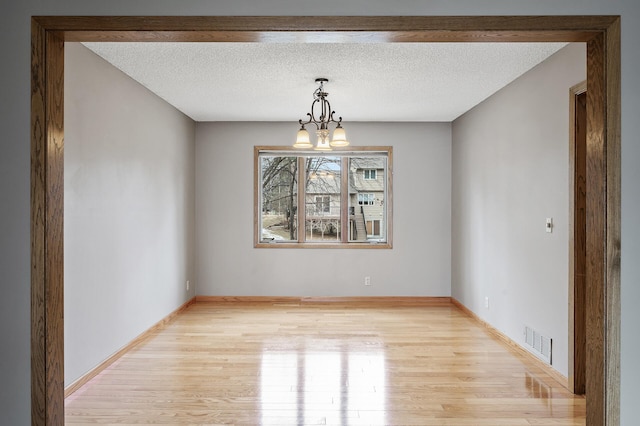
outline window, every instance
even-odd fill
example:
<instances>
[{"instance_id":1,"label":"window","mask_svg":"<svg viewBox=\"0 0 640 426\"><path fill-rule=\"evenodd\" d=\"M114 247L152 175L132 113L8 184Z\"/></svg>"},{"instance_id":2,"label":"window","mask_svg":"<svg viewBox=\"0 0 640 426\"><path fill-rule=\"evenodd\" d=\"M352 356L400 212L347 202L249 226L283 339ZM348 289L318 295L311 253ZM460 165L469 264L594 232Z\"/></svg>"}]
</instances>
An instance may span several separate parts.
<instances>
[{"instance_id":1,"label":"window","mask_svg":"<svg viewBox=\"0 0 640 426\"><path fill-rule=\"evenodd\" d=\"M331 210L330 205L330 196L316 196L315 202L316 204L316 213L330 213Z\"/></svg>"},{"instance_id":2,"label":"window","mask_svg":"<svg viewBox=\"0 0 640 426\"><path fill-rule=\"evenodd\" d=\"M359 193L358 196L358 204L361 205L373 205L374 203L374 194L372 193Z\"/></svg>"},{"instance_id":3,"label":"window","mask_svg":"<svg viewBox=\"0 0 640 426\"><path fill-rule=\"evenodd\" d=\"M376 178L376 169L367 169L363 170L365 180L375 180Z\"/></svg>"},{"instance_id":4,"label":"window","mask_svg":"<svg viewBox=\"0 0 640 426\"><path fill-rule=\"evenodd\" d=\"M338 246L391 248L391 169L392 147L358 147L345 151L322 152L293 150L288 147L254 147L255 177L254 201L255 205L254 236L254 247L300 247L311 245L318 247L334 247Z\"/></svg>"}]
</instances>

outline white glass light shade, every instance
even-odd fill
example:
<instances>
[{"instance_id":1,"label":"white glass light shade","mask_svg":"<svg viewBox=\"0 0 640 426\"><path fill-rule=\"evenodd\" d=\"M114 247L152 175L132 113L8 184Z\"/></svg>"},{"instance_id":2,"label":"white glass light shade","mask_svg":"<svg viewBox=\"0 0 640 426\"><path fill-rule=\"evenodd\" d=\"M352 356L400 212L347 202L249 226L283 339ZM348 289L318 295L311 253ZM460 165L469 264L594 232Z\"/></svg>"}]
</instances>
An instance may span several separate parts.
<instances>
[{"instance_id":1,"label":"white glass light shade","mask_svg":"<svg viewBox=\"0 0 640 426\"><path fill-rule=\"evenodd\" d=\"M310 136L307 130L303 128L298 131L296 141L293 146L295 148L300 148L307 149L312 147L313 146L310 141Z\"/></svg>"},{"instance_id":2,"label":"white glass light shade","mask_svg":"<svg viewBox=\"0 0 640 426\"><path fill-rule=\"evenodd\" d=\"M332 147L345 147L349 145L344 128L340 127L338 127L334 130L333 135L333 137L330 144Z\"/></svg>"},{"instance_id":3,"label":"white glass light shade","mask_svg":"<svg viewBox=\"0 0 640 426\"><path fill-rule=\"evenodd\" d=\"M317 143L315 148L313 149L320 151L330 151L331 149L330 143L329 140L329 131L326 129L316 130L317 139Z\"/></svg>"}]
</instances>

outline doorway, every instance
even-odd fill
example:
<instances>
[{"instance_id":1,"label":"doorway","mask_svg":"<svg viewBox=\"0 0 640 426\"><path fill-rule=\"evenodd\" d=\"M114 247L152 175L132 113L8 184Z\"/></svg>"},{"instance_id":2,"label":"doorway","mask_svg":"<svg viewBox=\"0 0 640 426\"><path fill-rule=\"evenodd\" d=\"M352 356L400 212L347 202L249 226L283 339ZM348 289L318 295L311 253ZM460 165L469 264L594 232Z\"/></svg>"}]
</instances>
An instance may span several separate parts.
<instances>
[{"instance_id":1,"label":"doorway","mask_svg":"<svg viewBox=\"0 0 640 426\"><path fill-rule=\"evenodd\" d=\"M586 248L587 252L585 310L589 312L586 342L590 349L586 357L587 425L615 425L619 423L619 353L620 161L620 18L591 16L497 17L454 17L100 17L36 17L32 19L31 112L31 243L32 253L31 276L32 425L58 425L64 423L63 334L63 175L64 119L63 115L64 41L178 41L273 42L298 39L304 42L466 42L470 41L531 42L558 41L587 43L587 70L589 89L587 116Z\"/></svg>"},{"instance_id":2,"label":"doorway","mask_svg":"<svg viewBox=\"0 0 640 426\"><path fill-rule=\"evenodd\" d=\"M570 216L569 227L569 356L569 388L573 393L581 395L585 394L586 386L586 272L586 245L587 225L586 220L587 196L587 88L586 81L575 86L570 89L570 142L569 151L570 155L569 180L570 184L569 193Z\"/></svg>"}]
</instances>

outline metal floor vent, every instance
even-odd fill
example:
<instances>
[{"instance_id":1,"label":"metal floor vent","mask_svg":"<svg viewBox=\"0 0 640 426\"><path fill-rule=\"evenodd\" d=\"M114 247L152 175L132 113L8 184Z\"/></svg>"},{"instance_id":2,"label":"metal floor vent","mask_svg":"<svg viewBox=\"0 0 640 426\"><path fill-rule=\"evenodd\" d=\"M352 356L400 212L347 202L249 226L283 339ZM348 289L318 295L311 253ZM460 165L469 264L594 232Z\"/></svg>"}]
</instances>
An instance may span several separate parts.
<instances>
[{"instance_id":1,"label":"metal floor vent","mask_svg":"<svg viewBox=\"0 0 640 426\"><path fill-rule=\"evenodd\" d=\"M552 339L548 337L542 335L533 329L525 325L525 342L528 347L537 355L541 358L546 361L550 364L552 363Z\"/></svg>"}]
</instances>

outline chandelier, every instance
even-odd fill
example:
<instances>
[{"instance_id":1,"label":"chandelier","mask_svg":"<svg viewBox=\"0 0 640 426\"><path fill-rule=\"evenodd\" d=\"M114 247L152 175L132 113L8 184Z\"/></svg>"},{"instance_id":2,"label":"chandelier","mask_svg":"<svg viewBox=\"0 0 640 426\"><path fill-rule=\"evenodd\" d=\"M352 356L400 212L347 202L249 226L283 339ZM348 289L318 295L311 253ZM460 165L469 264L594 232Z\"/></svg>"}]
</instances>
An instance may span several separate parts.
<instances>
[{"instance_id":1,"label":"chandelier","mask_svg":"<svg viewBox=\"0 0 640 426\"><path fill-rule=\"evenodd\" d=\"M345 147L349 145L345 132L341 125L342 116L336 121L333 116L335 112L331 108L329 101L327 99L328 93L324 91L324 84L330 81L326 78L318 78L314 81L320 85L313 93L314 99L311 106L311 112L307 113L308 121L298 120L301 127L297 134L296 142L292 147L306 149L312 148L322 151L329 151L334 147ZM312 123L316 126L316 132L317 140L315 148L310 140L310 136L305 126ZM336 123L336 127L333 132L333 137L329 140L329 123ZM316 113L320 113L319 118L316 118Z\"/></svg>"}]
</instances>

